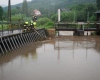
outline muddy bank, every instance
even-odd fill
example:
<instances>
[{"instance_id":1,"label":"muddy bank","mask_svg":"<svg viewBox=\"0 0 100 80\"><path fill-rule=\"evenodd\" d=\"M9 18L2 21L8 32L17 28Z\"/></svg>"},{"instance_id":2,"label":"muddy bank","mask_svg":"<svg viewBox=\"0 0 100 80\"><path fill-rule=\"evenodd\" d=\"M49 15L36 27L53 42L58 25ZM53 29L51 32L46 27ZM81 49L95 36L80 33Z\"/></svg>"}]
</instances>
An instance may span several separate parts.
<instances>
[{"instance_id":1,"label":"muddy bank","mask_svg":"<svg viewBox=\"0 0 100 80\"><path fill-rule=\"evenodd\" d=\"M47 29L46 32L47 36L50 37L55 37L55 33L56 35L55 30L56 29Z\"/></svg>"}]
</instances>

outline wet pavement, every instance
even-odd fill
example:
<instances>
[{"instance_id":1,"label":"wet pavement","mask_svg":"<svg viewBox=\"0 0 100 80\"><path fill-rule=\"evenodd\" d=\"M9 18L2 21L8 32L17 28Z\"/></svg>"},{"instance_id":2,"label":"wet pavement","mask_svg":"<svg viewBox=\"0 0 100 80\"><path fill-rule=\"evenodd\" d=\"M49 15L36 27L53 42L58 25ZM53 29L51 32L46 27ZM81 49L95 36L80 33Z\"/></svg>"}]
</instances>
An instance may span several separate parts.
<instances>
[{"instance_id":1,"label":"wet pavement","mask_svg":"<svg viewBox=\"0 0 100 80\"><path fill-rule=\"evenodd\" d=\"M39 42L32 43L20 48L16 50L11 52L4 55L0 55L0 80L100 80L100 37L94 36L76 36L78 37L72 36L68 36L70 37L61 37L50 40Z\"/></svg>"},{"instance_id":2,"label":"wet pavement","mask_svg":"<svg viewBox=\"0 0 100 80\"><path fill-rule=\"evenodd\" d=\"M22 30L15 30L11 31L13 30L9 30L7 31L0 31L0 37L5 36L14 35L15 34L22 33Z\"/></svg>"}]
</instances>

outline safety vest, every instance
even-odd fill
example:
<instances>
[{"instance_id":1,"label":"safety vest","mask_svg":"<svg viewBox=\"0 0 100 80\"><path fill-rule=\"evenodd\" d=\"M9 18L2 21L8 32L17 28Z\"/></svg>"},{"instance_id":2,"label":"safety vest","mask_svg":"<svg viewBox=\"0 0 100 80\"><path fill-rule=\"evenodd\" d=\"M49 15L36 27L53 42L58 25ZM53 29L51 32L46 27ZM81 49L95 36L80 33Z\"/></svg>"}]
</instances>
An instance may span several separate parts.
<instances>
[{"instance_id":1,"label":"safety vest","mask_svg":"<svg viewBox=\"0 0 100 80\"><path fill-rule=\"evenodd\" d=\"M30 25L33 25L33 21L31 21Z\"/></svg>"}]
</instances>

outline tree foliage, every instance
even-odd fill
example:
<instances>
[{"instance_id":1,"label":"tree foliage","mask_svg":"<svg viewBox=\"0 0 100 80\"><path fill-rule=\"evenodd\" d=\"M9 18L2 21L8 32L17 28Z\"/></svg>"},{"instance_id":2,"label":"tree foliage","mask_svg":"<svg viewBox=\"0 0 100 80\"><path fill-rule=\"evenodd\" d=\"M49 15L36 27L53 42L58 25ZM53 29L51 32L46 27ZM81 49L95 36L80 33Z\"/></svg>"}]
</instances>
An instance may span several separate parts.
<instances>
[{"instance_id":1,"label":"tree foliage","mask_svg":"<svg viewBox=\"0 0 100 80\"><path fill-rule=\"evenodd\" d=\"M65 12L67 11L61 13L61 21L66 22L72 22L74 18L74 12L73 11Z\"/></svg>"},{"instance_id":2,"label":"tree foliage","mask_svg":"<svg viewBox=\"0 0 100 80\"><path fill-rule=\"evenodd\" d=\"M41 18L37 20L37 26L40 26L42 28L50 28L54 26L54 22L49 18L46 17L42 18Z\"/></svg>"},{"instance_id":3,"label":"tree foliage","mask_svg":"<svg viewBox=\"0 0 100 80\"><path fill-rule=\"evenodd\" d=\"M31 21L31 18L26 16L27 15L19 14L21 13L17 14L16 14L12 16L12 21L21 21L19 20L27 21Z\"/></svg>"},{"instance_id":4,"label":"tree foliage","mask_svg":"<svg viewBox=\"0 0 100 80\"><path fill-rule=\"evenodd\" d=\"M91 20L95 19L95 14L93 13L97 11L96 4L95 5L96 1L96 0L38 0L33 0L29 2L26 1L28 0L23 0L23 3L21 4L19 4L13 7L12 10L12 15L14 15L15 17L15 15L20 13L21 14L25 14L28 18L30 13L31 14L32 13L34 9L38 9L42 14L42 17L47 17L48 18L55 22L59 21L57 19L58 17L57 12L58 8L63 9L65 9L65 11L62 11L61 14L61 21L69 21L67 22L71 21L69 22L76 21L87 21L87 17L89 17L90 21ZM43 22L45 20L42 18L43 19L39 22ZM100 1L100 0L99 0L98 0L97 1ZM92 4L87 4L90 3ZM70 11L67 10L69 9ZM100 3L100 2L97 2L99 3Z\"/></svg>"},{"instance_id":5,"label":"tree foliage","mask_svg":"<svg viewBox=\"0 0 100 80\"><path fill-rule=\"evenodd\" d=\"M0 20L2 20L3 14L3 9L0 5Z\"/></svg>"},{"instance_id":6,"label":"tree foliage","mask_svg":"<svg viewBox=\"0 0 100 80\"><path fill-rule=\"evenodd\" d=\"M96 4L99 11L100 9L100 0L96 0Z\"/></svg>"},{"instance_id":7,"label":"tree foliage","mask_svg":"<svg viewBox=\"0 0 100 80\"><path fill-rule=\"evenodd\" d=\"M22 13L26 15L27 17L28 15L28 7L27 0L23 0L22 9Z\"/></svg>"}]
</instances>

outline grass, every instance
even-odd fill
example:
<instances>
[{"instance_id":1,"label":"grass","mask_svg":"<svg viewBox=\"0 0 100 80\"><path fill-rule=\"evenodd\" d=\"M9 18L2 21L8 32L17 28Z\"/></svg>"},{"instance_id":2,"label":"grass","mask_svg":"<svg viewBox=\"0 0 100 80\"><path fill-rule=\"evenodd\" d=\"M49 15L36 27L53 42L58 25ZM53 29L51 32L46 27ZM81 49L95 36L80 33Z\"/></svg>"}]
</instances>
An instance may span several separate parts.
<instances>
[{"instance_id":1,"label":"grass","mask_svg":"<svg viewBox=\"0 0 100 80\"><path fill-rule=\"evenodd\" d=\"M14 25L8 24L10 25L4 24L2 25L0 25L0 30L3 30L1 29L5 30L18 29L20 27L18 25Z\"/></svg>"},{"instance_id":2,"label":"grass","mask_svg":"<svg viewBox=\"0 0 100 80\"><path fill-rule=\"evenodd\" d=\"M8 29L8 25L4 24L5 25L0 25L0 30L3 30L1 29L6 30Z\"/></svg>"}]
</instances>

